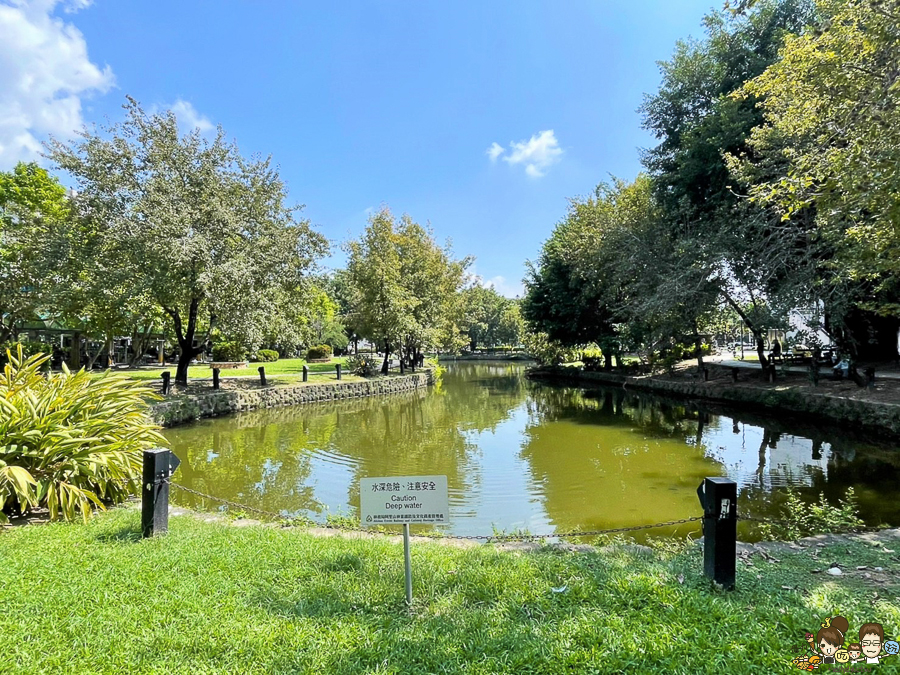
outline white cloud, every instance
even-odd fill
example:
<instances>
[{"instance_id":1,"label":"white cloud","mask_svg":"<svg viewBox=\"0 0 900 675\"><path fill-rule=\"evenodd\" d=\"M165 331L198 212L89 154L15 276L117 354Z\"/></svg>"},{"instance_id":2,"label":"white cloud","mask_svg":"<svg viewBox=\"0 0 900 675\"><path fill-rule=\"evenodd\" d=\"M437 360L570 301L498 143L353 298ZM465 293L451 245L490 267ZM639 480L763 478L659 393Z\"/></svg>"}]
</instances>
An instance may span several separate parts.
<instances>
[{"instance_id":1,"label":"white cloud","mask_svg":"<svg viewBox=\"0 0 900 675\"><path fill-rule=\"evenodd\" d=\"M42 140L51 134L62 139L71 138L74 132L83 126L81 105L82 98L96 92L106 92L115 82L109 65L101 69L90 61L84 36L73 26L52 14L60 0L11 0L12 4L0 1L0 128L0 168L10 167L18 161L38 160ZM91 0L70 0L62 5L68 13L88 6Z\"/></svg>"},{"instance_id":2,"label":"white cloud","mask_svg":"<svg viewBox=\"0 0 900 675\"><path fill-rule=\"evenodd\" d=\"M515 283L510 283L502 276L498 275L489 279L479 279L478 283L483 287L488 288L492 288L501 295L508 298L522 297L524 294L524 287L521 282Z\"/></svg>"},{"instance_id":3,"label":"white cloud","mask_svg":"<svg viewBox=\"0 0 900 675\"><path fill-rule=\"evenodd\" d=\"M190 102L179 99L168 108L175 114L179 127L181 133L188 133L197 129L203 134L215 129L215 125L205 116L199 113Z\"/></svg>"},{"instance_id":4,"label":"white cloud","mask_svg":"<svg viewBox=\"0 0 900 675\"><path fill-rule=\"evenodd\" d=\"M559 146L553 130L546 130L532 136L528 141L510 142L509 151L502 159L512 165L524 165L526 174L534 178L542 177L550 167L558 162L563 154L563 150ZM507 151L495 141L487 152L493 162Z\"/></svg>"}]
</instances>

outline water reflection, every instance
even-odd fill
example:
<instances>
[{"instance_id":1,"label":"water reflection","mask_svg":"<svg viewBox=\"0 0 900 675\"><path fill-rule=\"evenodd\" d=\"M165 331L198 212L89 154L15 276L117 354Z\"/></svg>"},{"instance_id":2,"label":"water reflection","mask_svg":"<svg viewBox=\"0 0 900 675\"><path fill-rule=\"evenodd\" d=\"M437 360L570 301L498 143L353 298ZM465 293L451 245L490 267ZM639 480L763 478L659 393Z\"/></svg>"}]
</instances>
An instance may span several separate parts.
<instances>
[{"instance_id":1,"label":"water reflection","mask_svg":"<svg viewBox=\"0 0 900 675\"><path fill-rule=\"evenodd\" d=\"M811 500L821 491L835 501L850 484L856 487L866 521L896 524L900 519L896 497L900 464L893 448L843 430L708 407L605 388L586 389L538 384L525 379L519 363L451 363L440 387L388 397L344 401L244 413L165 431L183 462L176 481L194 489L280 513L309 515L321 519L327 512L358 515L358 484L360 477L421 474L447 474L451 496L452 532L464 534L488 534L494 529L527 528L534 532L622 527L690 517L700 514L695 489L704 476L727 475L739 483L739 507L744 514L760 516L771 512L785 486L795 486ZM649 533L685 534L698 529L692 524Z\"/></svg>"}]
</instances>

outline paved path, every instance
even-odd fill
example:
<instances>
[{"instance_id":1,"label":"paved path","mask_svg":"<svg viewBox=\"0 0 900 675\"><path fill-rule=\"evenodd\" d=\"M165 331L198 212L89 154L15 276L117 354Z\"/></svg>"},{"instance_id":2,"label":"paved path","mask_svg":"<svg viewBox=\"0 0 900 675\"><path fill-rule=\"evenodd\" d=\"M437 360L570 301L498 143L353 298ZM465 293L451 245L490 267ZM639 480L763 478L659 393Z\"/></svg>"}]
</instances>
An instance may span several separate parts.
<instances>
[{"instance_id":1,"label":"paved path","mask_svg":"<svg viewBox=\"0 0 900 675\"><path fill-rule=\"evenodd\" d=\"M718 355L718 356L705 357L705 361L724 367L749 369L759 371L760 367L758 361L743 361L726 356ZM900 380L900 370L893 368L876 369L876 380L880 378L883 379ZM792 365L786 367L788 372L797 373L808 373L808 368L804 365ZM819 368L822 378L830 375L830 368L823 366ZM782 367L779 363L779 371Z\"/></svg>"}]
</instances>

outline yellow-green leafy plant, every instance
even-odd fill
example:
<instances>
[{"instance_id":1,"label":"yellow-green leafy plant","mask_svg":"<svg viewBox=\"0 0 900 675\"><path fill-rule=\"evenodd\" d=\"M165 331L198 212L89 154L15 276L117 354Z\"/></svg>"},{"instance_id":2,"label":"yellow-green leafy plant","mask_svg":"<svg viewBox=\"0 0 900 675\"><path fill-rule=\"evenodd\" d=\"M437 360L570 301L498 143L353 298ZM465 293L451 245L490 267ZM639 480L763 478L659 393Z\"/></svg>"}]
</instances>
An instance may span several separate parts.
<instances>
[{"instance_id":1,"label":"yellow-green leafy plant","mask_svg":"<svg viewBox=\"0 0 900 675\"><path fill-rule=\"evenodd\" d=\"M72 374L63 364L63 372L46 374L40 372L49 357L40 354L26 358L19 346L16 356L7 351L8 361L0 378L0 522L5 522L15 508L22 512L41 505L48 509L51 519L73 520L79 516L86 521L95 507L103 509L105 504L121 502L140 486L143 450L168 444L147 417L148 400L155 397L150 389L110 374L95 380L84 370Z\"/></svg>"}]
</instances>

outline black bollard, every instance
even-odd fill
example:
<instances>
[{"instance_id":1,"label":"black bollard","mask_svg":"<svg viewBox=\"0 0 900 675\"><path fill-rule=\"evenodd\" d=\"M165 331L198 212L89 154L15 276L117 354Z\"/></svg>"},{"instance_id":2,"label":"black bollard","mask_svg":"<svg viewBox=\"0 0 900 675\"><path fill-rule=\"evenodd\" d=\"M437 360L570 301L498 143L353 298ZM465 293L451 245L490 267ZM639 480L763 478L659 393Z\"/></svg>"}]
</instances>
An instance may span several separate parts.
<instances>
[{"instance_id":1,"label":"black bollard","mask_svg":"<svg viewBox=\"0 0 900 675\"><path fill-rule=\"evenodd\" d=\"M767 381L770 383L776 383L776 365L769 363L767 370Z\"/></svg>"},{"instance_id":2,"label":"black bollard","mask_svg":"<svg viewBox=\"0 0 900 675\"><path fill-rule=\"evenodd\" d=\"M704 367L702 370L702 375L703 381L708 381L709 379L709 369Z\"/></svg>"},{"instance_id":3,"label":"black bollard","mask_svg":"<svg viewBox=\"0 0 900 675\"><path fill-rule=\"evenodd\" d=\"M738 380L739 369L735 367L731 368L732 382L737 384Z\"/></svg>"},{"instance_id":4,"label":"black bollard","mask_svg":"<svg viewBox=\"0 0 900 675\"><path fill-rule=\"evenodd\" d=\"M707 577L712 579L726 590L733 590L735 585L736 551L736 528L737 518L736 509L737 487L735 482L722 477L707 477L697 490L700 502L704 510L703 525L704 547L704 572Z\"/></svg>"},{"instance_id":5,"label":"black bollard","mask_svg":"<svg viewBox=\"0 0 900 675\"><path fill-rule=\"evenodd\" d=\"M167 395L170 390L170 371L166 371L161 374L162 380L162 394Z\"/></svg>"},{"instance_id":6,"label":"black bollard","mask_svg":"<svg viewBox=\"0 0 900 675\"><path fill-rule=\"evenodd\" d=\"M302 379L303 383L308 381L309 373L309 369L307 365L302 366Z\"/></svg>"},{"instance_id":7,"label":"black bollard","mask_svg":"<svg viewBox=\"0 0 900 675\"><path fill-rule=\"evenodd\" d=\"M143 450L142 493L142 534L144 538L167 532L168 516L169 484L168 480L181 461L170 450L164 449Z\"/></svg>"},{"instance_id":8,"label":"black bollard","mask_svg":"<svg viewBox=\"0 0 900 675\"><path fill-rule=\"evenodd\" d=\"M866 386L869 388L874 388L875 378L875 367L867 367L865 370L865 374Z\"/></svg>"},{"instance_id":9,"label":"black bollard","mask_svg":"<svg viewBox=\"0 0 900 675\"><path fill-rule=\"evenodd\" d=\"M266 386L267 384L265 371L265 367L261 365L258 369L259 374L260 378L260 382L262 386Z\"/></svg>"},{"instance_id":10,"label":"black bollard","mask_svg":"<svg viewBox=\"0 0 900 675\"><path fill-rule=\"evenodd\" d=\"M401 359L400 357L399 364L400 374L404 374L405 372L405 362L402 357Z\"/></svg>"},{"instance_id":11,"label":"black bollard","mask_svg":"<svg viewBox=\"0 0 900 675\"><path fill-rule=\"evenodd\" d=\"M213 378L213 388L216 390L220 389L220 379L219 381L220 373L220 368L212 368Z\"/></svg>"},{"instance_id":12,"label":"black bollard","mask_svg":"<svg viewBox=\"0 0 900 675\"><path fill-rule=\"evenodd\" d=\"M341 364L335 364L336 370L336 374L337 380L341 380L342 371L341 368Z\"/></svg>"}]
</instances>

